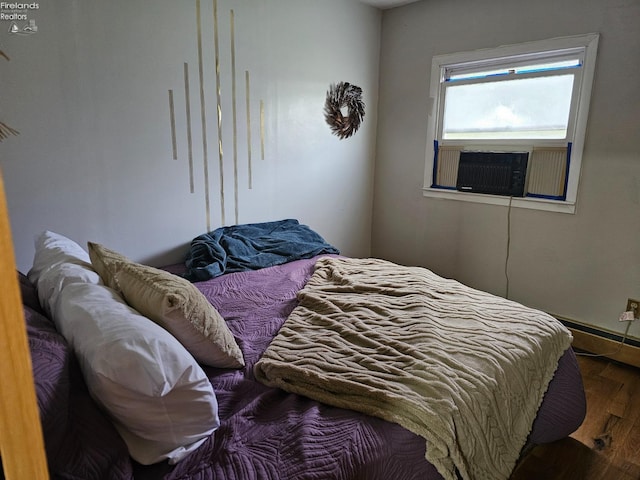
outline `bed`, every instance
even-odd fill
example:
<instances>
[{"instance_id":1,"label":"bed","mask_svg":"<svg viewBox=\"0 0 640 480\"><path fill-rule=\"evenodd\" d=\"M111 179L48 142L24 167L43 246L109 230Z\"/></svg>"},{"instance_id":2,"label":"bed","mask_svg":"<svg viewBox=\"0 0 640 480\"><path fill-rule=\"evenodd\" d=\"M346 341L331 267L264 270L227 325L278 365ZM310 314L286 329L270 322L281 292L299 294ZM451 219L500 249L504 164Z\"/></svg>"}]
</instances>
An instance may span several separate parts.
<instances>
[{"instance_id":1,"label":"bed","mask_svg":"<svg viewBox=\"0 0 640 480\"><path fill-rule=\"evenodd\" d=\"M152 310L121 290L134 271L125 265L131 260L95 243L85 249L59 234L46 232L36 245L36 258L29 276L19 275L48 462L52 478L169 480L248 479L393 479L508 478L518 460L532 445L556 441L576 431L585 417L585 398L580 373L565 328L542 313L441 278L426 269L399 266L377 259L347 259L330 250L309 249L299 258L286 257L255 268L228 272L218 267L210 277L190 283L208 303L232 337L217 345L216 359L197 345L187 361L188 391L181 390L168 404L167 371L163 371L163 392L130 397L138 385L105 383L104 359L85 349L86 337L94 348L105 333L88 327L86 297L118 302L98 309L101 319L115 310L136 314L134 323L148 317L153 325L175 318L176 298L166 304L159 323ZM465 337L477 342L473 301L480 299L495 303L503 320L490 328L506 328L510 315L529 317L534 324L544 318L540 338L531 326L516 322L517 339L535 338L531 343L512 342L502 353L515 362L480 381L478 373L439 373L416 362L436 357L444 364L464 363L466 353L481 370L498 362L492 357L480 361L467 350ZM442 335L451 342L444 350L453 356L404 352L393 335L372 347L376 330L360 335L344 330L367 321L367 311L382 322L397 317L396 307L409 313L411 334L421 341ZM357 277L373 267L393 300L404 296L412 299L412 306L381 303L378 296L363 310L359 301L349 300L353 322L333 315L344 297L356 294ZM471 404L475 420L453 418L445 423L441 407L455 397L438 399L433 385L446 383L451 376L463 376L467 391L487 390L480 401L453 403L456 411ZM428 295L434 323L443 323L445 334L414 329L424 313L415 307L417 291L402 293L390 279L398 271L436 285ZM155 430L169 424L181 443L167 448L166 431L152 449L140 448L147 435L127 424L146 416ZM123 363L128 353L108 349L102 343L97 349L108 362L118 364L117 375L125 372L134 383L146 383L141 362ZM143 271L153 286L168 275L183 282L190 275L188 263ZM505 403L502 377L515 376L522 392ZM173 348L174 342L196 345L185 333L164 324L171 338L162 341ZM365 384L344 365L351 362L370 369L373 384ZM101 247L102 261L119 267L114 278L96 273L106 267L91 253ZM346 339L366 350L335 355ZM524 367L531 349L543 353L533 366ZM154 363L165 362L167 354L144 350ZM372 349L385 354L377 364L363 353ZM394 350L404 363L392 364L385 349ZM321 317L313 305L322 302L331 314ZM397 382L411 369L419 381ZM453 426L452 439L442 433L439 424ZM311 310L313 337L304 332L309 322L306 310ZM462 437L471 437L475 447L460 446ZM68 324L58 318L61 312L77 319ZM532 377L509 371L532 370ZM417 397L404 389L416 384ZM338 279L331 287L321 277ZM504 416L495 409L514 409ZM216 338L226 335L226 330L216 330ZM488 321L481 308L481 324ZM223 359L223 367L210 366ZM194 378L196 369L205 376ZM82 339L77 331L87 329ZM469 333L455 337L457 330ZM545 338L553 344L548 351Z\"/></svg>"}]
</instances>

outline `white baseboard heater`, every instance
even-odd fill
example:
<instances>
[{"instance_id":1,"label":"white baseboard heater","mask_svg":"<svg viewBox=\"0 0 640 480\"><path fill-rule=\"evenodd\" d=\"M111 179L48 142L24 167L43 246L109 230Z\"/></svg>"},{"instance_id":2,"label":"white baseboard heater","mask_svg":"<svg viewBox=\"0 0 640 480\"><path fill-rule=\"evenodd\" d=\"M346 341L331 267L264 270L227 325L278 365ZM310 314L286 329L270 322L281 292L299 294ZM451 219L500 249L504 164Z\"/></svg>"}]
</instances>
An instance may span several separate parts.
<instances>
[{"instance_id":1,"label":"white baseboard heater","mask_svg":"<svg viewBox=\"0 0 640 480\"><path fill-rule=\"evenodd\" d=\"M551 314L563 323L573 333L573 348L579 351L587 352L591 355L606 357L620 362L640 368L640 340L627 337L621 334L604 331L561 316Z\"/></svg>"}]
</instances>

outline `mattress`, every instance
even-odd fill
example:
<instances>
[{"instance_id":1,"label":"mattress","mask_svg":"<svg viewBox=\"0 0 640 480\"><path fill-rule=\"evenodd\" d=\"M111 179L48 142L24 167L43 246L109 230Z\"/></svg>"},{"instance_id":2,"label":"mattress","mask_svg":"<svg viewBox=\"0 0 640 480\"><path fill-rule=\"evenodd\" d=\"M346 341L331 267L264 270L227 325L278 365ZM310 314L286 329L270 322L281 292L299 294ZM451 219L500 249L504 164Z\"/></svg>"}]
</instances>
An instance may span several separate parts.
<instances>
[{"instance_id":1,"label":"mattress","mask_svg":"<svg viewBox=\"0 0 640 480\"><path fill-rule=\"evenodd\" d=\"M144 480L283 479L403 479L438 480L442 478L434 466L425 459L428 442L397 424L350 410L329 406L299 395L263 385L254 378L253 368L298 302L296 296L312 274L317 257L257 270L231 273L194 284L222 314L244 354L246 365L242 370L227 370L204 367L217 396L221 426L199 449L176 465L162 463L150 466L134 465L135 478ZM585 396L580 373L573 351L569 348L561 357L529 435L528 444L547 443L566 437L579 427L585 416ZM168 269L177 273L184 271L184 266L175 266Z\"/></svg>"}]
</instances>

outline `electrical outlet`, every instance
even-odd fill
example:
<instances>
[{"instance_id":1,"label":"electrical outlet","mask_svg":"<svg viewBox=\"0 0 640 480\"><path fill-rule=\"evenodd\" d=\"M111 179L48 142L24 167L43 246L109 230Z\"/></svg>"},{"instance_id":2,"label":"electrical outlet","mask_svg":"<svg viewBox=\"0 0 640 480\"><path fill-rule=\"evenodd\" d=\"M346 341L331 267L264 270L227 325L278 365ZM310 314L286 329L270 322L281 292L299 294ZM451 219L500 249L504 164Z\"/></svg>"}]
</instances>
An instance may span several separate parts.
<instances>
[{"instance_id":1,"label":"electrical outlet","mask_svg":"<svg viewBox=\"0 0 640 480\"><path fill-rule=\"evenodd\" d=\"M626 312L627 311L632 311L634 314L634 318L637 319L640 317L640 300L637 300L629 298L627 302Z\"/></svg>"}]
</instances>

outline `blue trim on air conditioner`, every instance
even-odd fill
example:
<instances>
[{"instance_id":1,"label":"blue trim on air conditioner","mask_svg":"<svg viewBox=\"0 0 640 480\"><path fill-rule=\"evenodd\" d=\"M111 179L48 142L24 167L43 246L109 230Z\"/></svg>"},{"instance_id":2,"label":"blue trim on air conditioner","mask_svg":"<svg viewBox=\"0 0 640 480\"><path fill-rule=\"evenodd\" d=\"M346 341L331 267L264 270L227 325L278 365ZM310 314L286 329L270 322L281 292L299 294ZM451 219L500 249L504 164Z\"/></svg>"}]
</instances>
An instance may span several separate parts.
<instances>
[{"instance_id":1,"label":"blue trim on air conditioner","mask_svg":"<svg viewBox=\"0 0 640 480\"><path fill-rule=\"evenodd\" d=\"M438 161L439 145L437 140L434 140L434 158L433 162L432 181L431 188L443 188L436 184Z\"/></svg>"},{"instance_id":2,"label":"blue trim on air conditioner","mask_svg":"<svg viewBox=\"0 0 640 480\"><path fill-rule=\"evenodd\" d=\"M571 157L572 149L572 142L568 142L567 147L566 170L564 186L564 192L562 200L566 200L566 198L568 187L568 182L570 170Z\"/></svg>"},{"instance_id":3,"label":"blue trim on air conditioner","mask_svg":"<svg viewBox=\"0 0 640 480\"><path fill-rule=\"evenodd\" d=\"M551 200L566 200L566 195L560 196L547 195L539 194L527 193L526 197L531 198L535 198Z\"/></svg>"}]
</instances>

